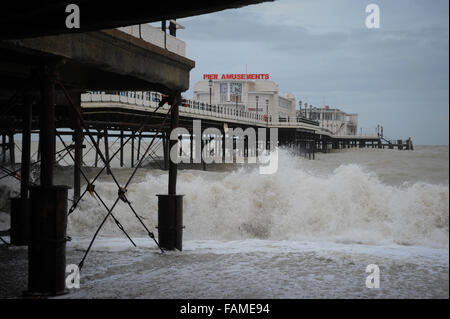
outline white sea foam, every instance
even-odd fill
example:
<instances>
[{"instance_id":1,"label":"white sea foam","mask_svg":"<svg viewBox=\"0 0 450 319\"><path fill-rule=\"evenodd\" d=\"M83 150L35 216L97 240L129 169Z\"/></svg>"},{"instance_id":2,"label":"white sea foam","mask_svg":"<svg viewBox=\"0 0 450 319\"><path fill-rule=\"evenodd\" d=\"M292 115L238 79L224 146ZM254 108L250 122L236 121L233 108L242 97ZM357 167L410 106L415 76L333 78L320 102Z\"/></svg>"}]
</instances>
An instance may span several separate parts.
<instances>
[{"instance_id":1,"label":"white sea foam","mask_svg":"<svg viewBox=\"0 0 450 319\"><path fill-rule=\"evenodd\" d=\"M260 175L256 167L238 169L231 172L208 172L183 170L178 173L178 194L184 194L184 238L191 239L239 240L246 239L329 241L344 243L418 245L448 247L449 217L448 162L443 166L447 171L442 174L448 183L438 183L422 182L421 178L401 183L402 178L406 180L404 166L414 167L413 177L421 170L430 176L430 152L439 152L432 157L448 157L448 148L442 149L421 150L413 152L390 152L386 150L352 150L335 154L318 154L319 159L315 161L304 160L285 151L280 151L280 166L278 172L272 175ZM157 217L157 194L167 192L167 174L160 171L142 169L136 182L129 185L127 194L133 205L148 227L156 233ZM96 198L86 195L69 219L68 230L70 235L92 235L107 212ZM126 203L119 202L113 213L131 235L139 237L146 234ZM0 182L0 211L9 211L8 198L19 191L19 183L11 177ZM96 185L96 190L109 207L117 197L117 186L107 178L103 178ZM123 236L110 217L100 234L110 236ZM389 182L395 177L397 181L389 183L381 176L384 171L383 162L392 159L385 168L391 171ZM9 228L9 215L3 213L0 217L1 228ZM72 169L62 168L57 172L59 180L72 173ZM128 177L130 170L115 170L119 178ZM406 158L411 158L408 165L404 163ZM347 164L355 161L359 164Z\"/></svg>"},{"instance_id":2,"label":"white sea foam","mask_svg":"<svg viewBox=\"0 0 450 319\"><path fill-rule=\"evenodd\" d=\"M171 251L161 254L153 241L149 239L127 205L121 201L113 212L138 245L133 247L110 218L88 255L82 271L81 287L63 297L82 298L113 298L118 296L132 298L448 298L448 250L449 220L448 147L417 147L414 152L392 150L352 149L329 154L316 154L317 161L305 160L284 151L280 152L280 167L275 175L259 175L256 166L225 172L180 170L178 174L178 194L184 194L184 252ZM79 263L93 234L106 212L97 199L87 195L69 219L68 234L74 238L67 245L67 263ZM147 226L156 232L157 218L157 193L167 193L167 172L140 169L126 193ZM4 255L4 273L0 295L17 296L26 288L26 276L15 276L10 274L26 264L26 249L12 248L0 251ZM0 211L9 212L8 198L18 194L19 184L14 178L0 180ZM110 177L104 176L96 184L96 190L110 207L117 196L117 188ZM381 269L380 289L366 289L366 265L376 263ZM55 183L71 184L72 166L56 168ZM121 184L130 174L132 169L113 169ZM9 213L0 213L0 229L9 229ZM95 169L86 169L88 176L95 176Z\"/></svg>"},{"instance_id":3,"label":"white sea foam","mask_svg":"<svg viewBox=\"0 0 450 319\"><path fill-rule=\"evenodd\" d=\"M431 184L420 182L389 185L383 182L373 173L356 164L342 164L330 173L320 174L304 167L307 160L294 158L286 152L281 152L280 167L275 175L259 175L257 169L240 169L230 173L189 171L180 171L178 175L178 193L184 194L184 221L186 239L207 239L230 240L253 238L276 240L306 240L329 241L345 243L418 245L448 247L449 223L449 190L447 185ZM167 175L150 171L138 182L129 186L127 196L147 225L153 227L157 225L157 194L167 192ZM88 196L69 219L69 233L90 235L100 223L106 211L95 198ZM146 234L127 205L121 202L113 212L127 230L138 237ZM117 196L117 187L111 182L97 183L96 189L110 207ZM104 226L103 235L115 236L121 233L111 219Z\"/></svg>"}]
</instances>

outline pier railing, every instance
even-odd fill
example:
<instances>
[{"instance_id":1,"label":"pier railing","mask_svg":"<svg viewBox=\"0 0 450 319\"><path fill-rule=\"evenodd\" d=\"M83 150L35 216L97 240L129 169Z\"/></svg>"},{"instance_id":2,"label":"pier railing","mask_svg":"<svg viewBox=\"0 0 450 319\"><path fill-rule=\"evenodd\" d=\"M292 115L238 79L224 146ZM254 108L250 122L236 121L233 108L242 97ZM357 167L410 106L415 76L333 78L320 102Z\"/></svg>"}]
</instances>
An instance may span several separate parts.
<instances>
[{"instance_id":1,"label":"pier railing","mask_svg":"<svg viewBox=\"0 0 450 319\"><path fill-rule=\"evenodd\" d=\"M240 110L230 107L226 107L187 99L183 99L179 109L180 114L185 113L196 114L209 117L232 120L249 124L254 124L262 126L269 125L296 126L300 123L313 126L318 128L319 122L308 119L293 117L282 117L276 118L270 115L247 111ZM123 104L140 107L144 109L154 109L158 106L159 98L155 98L150 92L121 92L115 93L94 92L81 94L81 100L83 104L90 103L102 103L106 102L111 103ZM170 106L166 103L161 109L169 110Z\"/></svg>"},{"instance_id":2,"label":"pier railing","mask_svg":"<svg viewBox=\"0 0 450 319\"><path fill-rule=\"evenodd\" d=\"M378 136L370 134L359 134L347 135L337 134L326 128L320 127L319 122L302 117L282 117L276 118L270 115L247 111L237 110L236 108L223 106L185 99L183 99L179 109L180 115L203 118L207 118L215 120L222 119L231 122L236 122L250 125L272 127L297 127L301 126L306 129L313 130L321 134L347 139L358 139L372 140L379 139ZM125 105L128 107L141 111L153 111L157 108L161 97L160 93L153 92L133 91L125 92L89 92L81 95L82 107L96 107L100 106L105 107ZM160 112L165 112L171 108L167 103L160 109Z\"/></svg>"}]
</instances>

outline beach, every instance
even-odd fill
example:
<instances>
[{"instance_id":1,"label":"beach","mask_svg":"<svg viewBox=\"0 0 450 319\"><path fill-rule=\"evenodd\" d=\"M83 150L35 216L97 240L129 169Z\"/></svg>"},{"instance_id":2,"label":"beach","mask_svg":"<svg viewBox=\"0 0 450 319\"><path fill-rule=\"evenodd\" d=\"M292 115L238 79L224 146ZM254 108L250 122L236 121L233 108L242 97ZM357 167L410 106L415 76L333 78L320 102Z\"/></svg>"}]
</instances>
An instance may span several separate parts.
<instances>
[{"instance_id":1,"label":"beach","mask_svg":"<svg viewBox=\"0 0 450 319\"><path fill-rule=\"evenodd\" d=\"M80 275L80 287L59 298L449 298L448 233L449 227L448 146L417 146L415 151L367 149L345 149L326 154L317 153L315 161L307 160L286 149L279 150L279 169L274 175L260 175L255 165L231 165L218 171L180 170L178 174L178 194L184 194L184 235L183 251L172 251L162 254L124 202L119 203L113 213L138 246L134 248L111 218L106 222L86 259ZM107 212L97 199L87 194L68 220L68 234L72 239L67 245L67 264L78 264L92 236ZM157 233L157 195L167 186L167 172L143 167L127 190L127 196L148 228ZM26 288L27 248L1 246L0 293L3 297L17 297ZM19 191L19 182L7 177L0 182L1 198L0 230L8 227L7 198ZM117 195L117 189L110 176L102 175L95 188L107 205L111 206ZM366 266L377 264L380 270L380 288L366 288ZM73 168L69 162L56 168L56 180L67 183ZM116 164L113 171L122 183L131 173L131 168L118 168ZM94 176L96 169L88 168L88 176Z\"/></svg>"}]
</instances>

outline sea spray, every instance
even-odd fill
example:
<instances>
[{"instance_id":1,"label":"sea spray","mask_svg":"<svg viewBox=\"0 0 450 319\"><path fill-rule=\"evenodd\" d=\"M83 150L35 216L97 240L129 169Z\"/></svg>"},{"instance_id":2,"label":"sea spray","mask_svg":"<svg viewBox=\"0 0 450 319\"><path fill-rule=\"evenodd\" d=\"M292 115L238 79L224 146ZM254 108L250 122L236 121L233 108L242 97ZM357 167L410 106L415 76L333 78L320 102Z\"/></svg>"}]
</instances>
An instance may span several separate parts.
<instances>
[{"instance_id":1,"label":"sea spray","mask_svg":"<svg viewBox=\"0 0 450 319\"><path fill-rule=\"evenodd\" d=\"M434 185L422 182L408 183L394 186L384 183L373 173L356 164L343 164L327 175L303 168L305 160L293 157L286 152L281 152L280 167L275 175L259 175L256 167L242 168L229 172L180 171L178 175L178 194L184 194L185 239L208 239L229 240L255 238L277 240L331 241L348 243L377 244L395 243L403 245L448 246L449 222L449 190L447 185ZM129 186L127 196L147 225L156 231L157 221L157 194L166 192L168 175L149 171L142 180ZM92 234L107 213L96 198L87 195L69 219L69 232L71 236ZM145 236L145 232L125 203L120 202L113 213L133 236ZM117 195L117 188L113 182L97 182L96 189L110 208ZM114 222L109 218L101 234L109 236L122 236Z\"/></svg>"}]
</instances>

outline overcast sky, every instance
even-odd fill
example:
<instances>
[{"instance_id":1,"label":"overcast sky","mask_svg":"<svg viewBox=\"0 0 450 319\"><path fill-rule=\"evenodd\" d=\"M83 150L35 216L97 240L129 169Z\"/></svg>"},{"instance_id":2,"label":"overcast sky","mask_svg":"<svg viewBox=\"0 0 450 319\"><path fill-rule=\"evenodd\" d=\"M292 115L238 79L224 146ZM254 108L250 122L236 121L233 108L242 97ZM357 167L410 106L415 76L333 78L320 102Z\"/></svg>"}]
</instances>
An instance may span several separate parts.
<instances>
[{"instance_id":1,"label":"overcast sky","mask_svg":"<svg viewBox=\"0 0 450 319\"><path fill-rule=\"evenodd\" d=\"M187 30L179 30L177 36L187 43L187 57L196 61L196 67L191 72L190 90L183 95L192 97L193 84L202 79L203 73L245 73L246 67L249 73L269 73L272 80L279 85L280 93L291 92L299 99L318 107L326 105L359 114L359 125L367 133L374 131L377 124L383 125L385 136L391 139L412 137L415 144L448 144L449 122L449 35L449 0L388 0L384 1L356 0L281 0L178 20ZM380 5L380 29L367 29L365 25L366 14L365 9L370 2Z\"/></svg>"}]
</instances>

